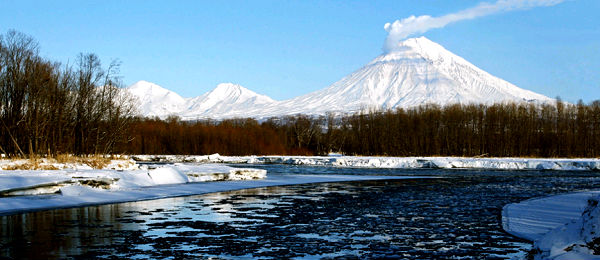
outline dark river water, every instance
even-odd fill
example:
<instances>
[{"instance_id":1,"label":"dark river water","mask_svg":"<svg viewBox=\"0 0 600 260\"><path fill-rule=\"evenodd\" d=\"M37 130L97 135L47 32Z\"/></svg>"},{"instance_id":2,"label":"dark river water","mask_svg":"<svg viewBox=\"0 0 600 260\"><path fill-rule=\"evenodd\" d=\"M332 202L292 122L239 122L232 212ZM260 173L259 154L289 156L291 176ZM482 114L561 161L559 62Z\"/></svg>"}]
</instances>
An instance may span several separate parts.
<instances>
[{"instance_id":1,"label":"dark river water","mask_svg":"<svg viewBox=\"0 0 600 260\"><path fill-rule=\"evenodd\" d=\"M388 175L432 175L446 178L312 184L252 189L186 197L78 208L45 211L0 217L0 255L9 259L136 259L259 258L270 259L293 258L301 259L332 258L352 259L359 258L452 259L504 259L524 256L531 246L528 242L505 233L501 226L501 209L505 204L535 197L591 189L600 188L600 174L591 172L518 171L514 172L491 171L350 169L267 165L251 167L268 169L269 174L365 174Z\"/></svg>"}]
</instances>

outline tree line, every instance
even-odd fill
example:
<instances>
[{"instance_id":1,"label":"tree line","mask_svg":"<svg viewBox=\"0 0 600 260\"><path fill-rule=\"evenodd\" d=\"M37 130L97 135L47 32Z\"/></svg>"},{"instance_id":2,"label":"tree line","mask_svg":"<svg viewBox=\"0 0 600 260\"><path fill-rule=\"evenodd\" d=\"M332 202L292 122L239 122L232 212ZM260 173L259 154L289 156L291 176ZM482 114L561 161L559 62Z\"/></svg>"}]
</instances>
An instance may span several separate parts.
<instances>
[{"instance_id":1,"label":"tree line","mask_svg":"<svg viewBox=\"0 0 600 260\"><path fill-rule=\"evenodd\" d=\"M484 156L503 157L507 156L528 157L598 157L600 153L600 102L596 101L586 105L580 102L576 105L566 104L558 100L556 104L546 104L540 105L530 104L454 105L442 107L433 104L412 109L360 114L345 118L338 135L342 137L339 146L341 151L350 154L408 156Z\"/></svg>"},{"instance_id":2,"label":"tree line","mask_svg":"<svg viewBox=\"0 0 600 260\"><path fill-rule=\"evenodd\" d=\"M132 140L122 152L137 154L205 154L218 153L227 155L276 154L323 155L334 152L350 155L414 156L481 156L502 157L506 156L529 157L598 157L600 153L600 102L569 104L559 100L554 104L518 103L486 105L451 105L447 106L425 105L416 108L366 112L352 115L312 117L301 115L272 118L260 123L253 119L237 119L218 121L183 122L173 117L165 121L158 119L138 119L131 129Z\"/></svg>"},{"instance_id":3,"label":"tree line","mask_svg":"<svg viewBox=\"0 0 600 260\"><path fill-rule=\"evenodd\" d=\"M31 37L17 31L10 31L0 37L0 152L9 156L29 156L35 154L55 155L65 153L82 155L115 153L118 142L125 142L134 110L132 100L119 90L120 82L118 76L119 62L112 62L107 68L103 68L97 54L83 53L77 57L75 66L64 65L40 57L38 43Z\"/></svg>"}]
</instances>

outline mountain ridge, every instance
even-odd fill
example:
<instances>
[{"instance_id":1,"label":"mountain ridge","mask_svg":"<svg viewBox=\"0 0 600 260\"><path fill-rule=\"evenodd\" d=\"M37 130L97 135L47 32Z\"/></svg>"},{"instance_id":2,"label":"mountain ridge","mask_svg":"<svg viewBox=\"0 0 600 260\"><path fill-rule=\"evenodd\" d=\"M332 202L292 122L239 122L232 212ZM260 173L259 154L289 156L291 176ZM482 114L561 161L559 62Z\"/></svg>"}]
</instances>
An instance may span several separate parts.
<instances>
[{"instance_id":1,"label":"mountain ridge","mask_svg":"<svg viewBox=\"0 0 600 260\"><path fill-rule=\"evenodd\" d=\"M480 69L459 56L455 55L438 44L424 37L406 39L392 52L383 53L362 67L326 88L286 100L276 101L264 95L258 94L239 85L228 83L219 84L215 89L198 97L185 99L184 104L154 105L144 104L140 107L163 109L153 114L164 112L173 112L185 119L246 117L261 118L294 114L322 115L329 112L340 113L352 113L367 109L384 109L407 108L432 103L443 105L456 103L467 104L474 103L523 102L546 103L554 100L537 93L517 87ZM158 97L150 98L143 96L141 100L173 102L180 102L176 95L167 92L170 97ZM166 93L160 91L154 90L158 93Z\"/></svg>"},{"instance_id":2,"label":"mountain ridge","mask_svg":"<svg viewBox=\"0 0 600 260\"><path fill-rule=\"evenodd\" d=\"M220 83L215 89L200 96L188 100L188 110L181 115L184 118L201 118L230 117L235 117L238 113L242 113L247 110L251 110L256 107L277 102L276 101L265 95L258 94L248 89L236 84L230 83Z\"/></svg>"}]
</instances>

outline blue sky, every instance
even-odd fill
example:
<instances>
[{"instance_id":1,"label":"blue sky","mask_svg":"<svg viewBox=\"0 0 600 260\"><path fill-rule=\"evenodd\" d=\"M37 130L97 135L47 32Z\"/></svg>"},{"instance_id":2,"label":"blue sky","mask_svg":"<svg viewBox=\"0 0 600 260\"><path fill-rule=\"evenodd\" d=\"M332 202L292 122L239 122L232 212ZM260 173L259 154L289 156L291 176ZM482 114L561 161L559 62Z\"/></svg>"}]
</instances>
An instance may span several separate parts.
<instances>
[{"instance_id":1,"label":"blue sky","mask_svg":"<svg viewBox=\"0 0 600 260\"><path fill-rule=\"evenodd\" d=\"M32 36L40 43L42 56L57 61L73 63L79 52L92 52L98 54L106 66L113 58L122 61L121 74L126 85L142 80L151 81L187 97L196 96L209 91L222 82L233 82L278 100L289 98L324 88L364 65L380 54L387 34L383 27L385 23L415 15L441 16L475 6L483 1L324 1L94 1L14 1L0 0L0 34L14 29ZM518 86L552 97L561 96L565 101L575 102L580 99L588 102L600 98L600 0L571 0L554 6L499 13L471 20L460 21L422 34L479 67Z\"/></svg>"}]
</instances>

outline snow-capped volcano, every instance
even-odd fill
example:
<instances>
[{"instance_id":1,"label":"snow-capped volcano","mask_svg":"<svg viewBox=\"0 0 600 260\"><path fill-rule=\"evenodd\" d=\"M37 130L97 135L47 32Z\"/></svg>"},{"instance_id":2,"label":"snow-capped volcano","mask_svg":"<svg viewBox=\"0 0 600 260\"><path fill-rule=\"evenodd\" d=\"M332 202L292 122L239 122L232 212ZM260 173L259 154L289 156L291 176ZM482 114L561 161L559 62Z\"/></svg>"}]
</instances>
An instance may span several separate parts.
<instances>
[{"instance_id":1,"label":"snow-capped volcano","mask_svg":"<svg viewBox=\"0 0 600 260\"><path fill-rule=\"evenodd\" d=\"M184 98L175 93L150 82L144 81L139 81L127 88L126 90L139 101L139 113L144 116L165 118L171 115L175 115L185 119L212 118L216 119L238 117L249 117L249 112L260 110L264 107L277 102L266 96L258 94L239 85L231 83L221 83L213 90L200 96L191 98Z\"/></svg>"},{"instance_id":2,"label":"snow-capped volcano","mask_svg":"<svg viewBox=\"0 0 600 260\"><path fill-rule=\"evenodd\" d=\"M525 102L544 103L554 101L550 98L518 87L486 72L424 37L406 39L393 51L380 55L363 67L324 89L284 101L275 101L268 97L251 91L241 86L229 83L220 84L212 91L194 98L184 99L174 93L147 82L142 81L135 84L128 89L142 101L141 111L144 116L163 116L175 113L185 119L209 118L218 119L237 117L246 117L261 118L302 113L312 115L320 115L329 112L351 113L363 110L406 108L432 103L442 105L458 103L466 104L471 103Z\"/></svg>"},{"instance_id":3,"label":"snow-capped volcano","mask_svg":"<svg viewBox=\"0 0 600 260\"><path fill-rule=\"evenodd\" d=\"M368 109L406 108L431 103L443 105L457 103L483 103L487 104L499 102L547 102L553 100L545 96L519 88L480 69L463 59L424 37L408 39L402 42L396 51L382 54L363 67L325 89L286 101L281 104L291 111L298 113L308 113L321 114L328 111L351 112Z\"/></svg>"},{"instance_id":4,"label":"snow-capped volcano","mask_svg":"<svg viewBox=\"0 0 600 260\"><path fill-rule=\"evenodd\" d=\"M267 96L258 94L239 85L231 83L221 83L213 90L203 95L188 100L187 110L180 114L184 118L226 118L243 116L247 116L247 112L255 110L277 102Z\"/></svg>"},{"instance_id":5,"label":"snow-capped volcano","mask_svg":"<svg viewBox=\"0 0 600 260\"><path fill-rule=\"evenodd\" d=\"M176 115L184 110L186 99L180 96L176 93L166 89L156 84L142 80L135 83L127 88L126 90L139 100L139 111L141 115L152 117L156 116L163 118L172 115Z\"/></svg>"}]
</instances>

